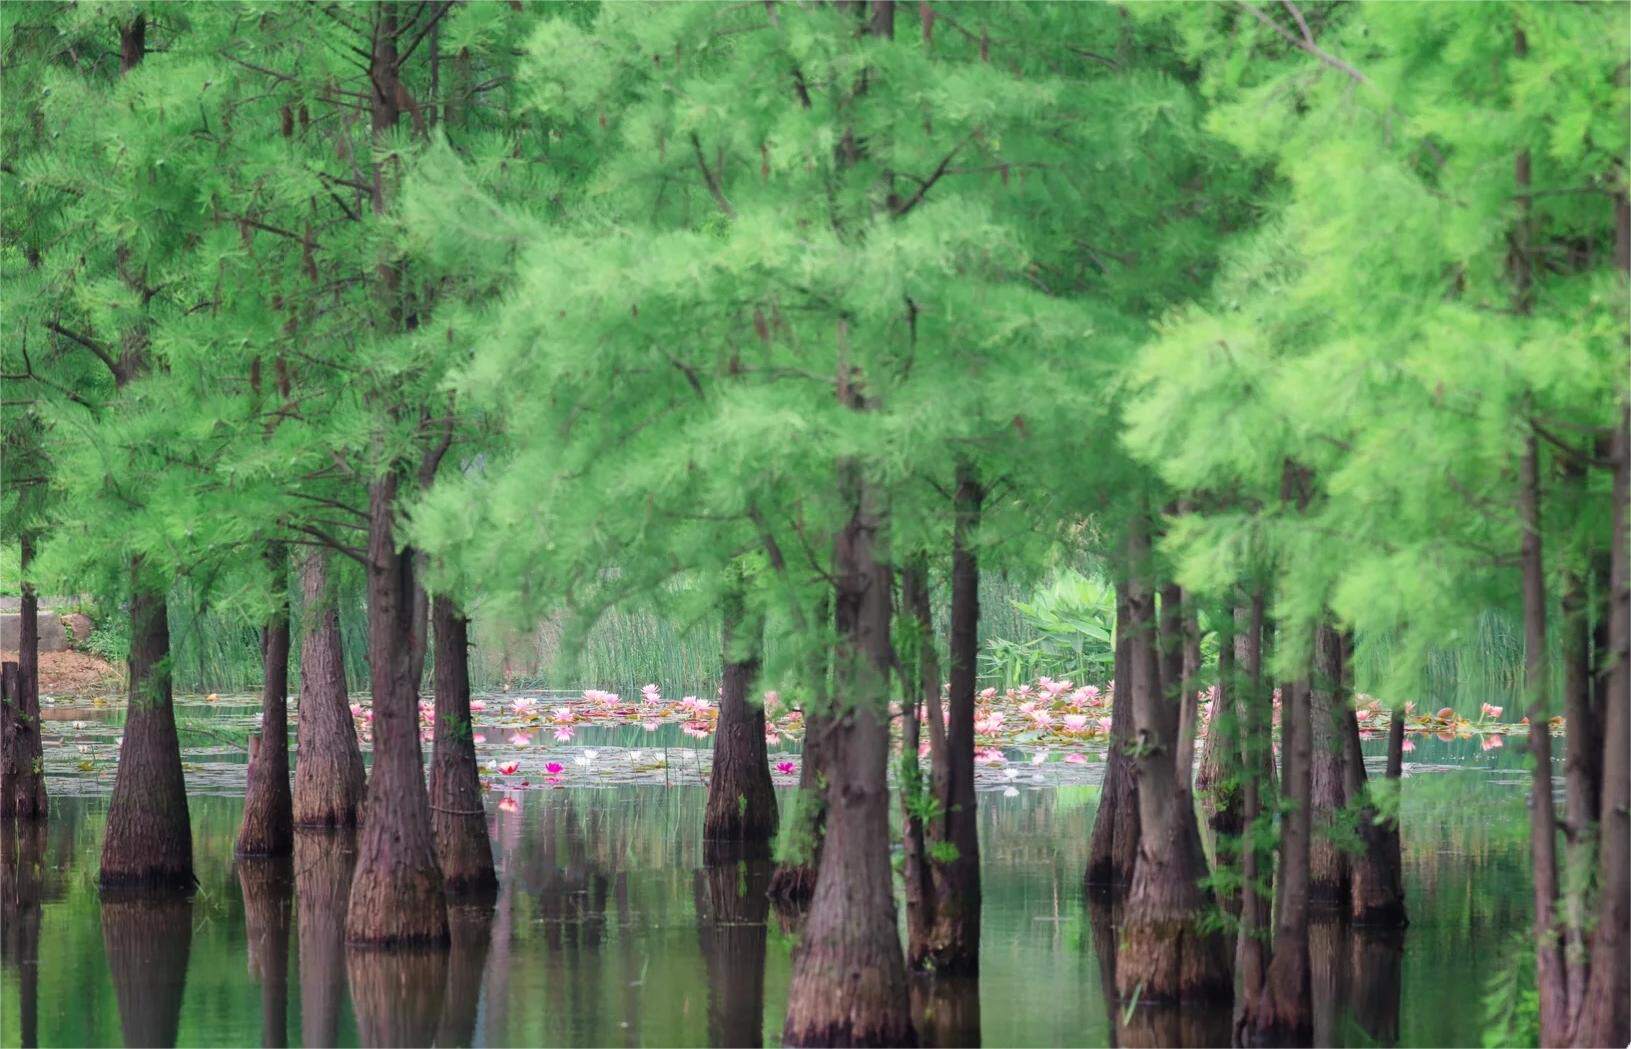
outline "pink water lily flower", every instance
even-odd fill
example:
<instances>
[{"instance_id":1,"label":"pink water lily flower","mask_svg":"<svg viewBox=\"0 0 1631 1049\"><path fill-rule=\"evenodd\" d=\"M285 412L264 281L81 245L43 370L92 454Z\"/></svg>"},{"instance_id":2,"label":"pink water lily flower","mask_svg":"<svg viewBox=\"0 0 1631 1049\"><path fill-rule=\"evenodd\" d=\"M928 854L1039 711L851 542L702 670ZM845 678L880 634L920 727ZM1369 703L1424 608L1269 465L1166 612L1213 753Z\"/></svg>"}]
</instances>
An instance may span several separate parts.
<instances>
[{"instance_id":1,"label":"pink water lily flower","mask_svg":"<svg viewBox=\"0 0 1631 1049\"><path fill-rule=\"evenodd\" d=\"M558 723L566 724L574 721L574 714L570 707L556 707L553 711L553 720Z\"/></svg>"},{"instance_id":2,"label":"pink water lily flower","mask_svg":"<svg viewBox=\"0 0 1631 1049\"><path fill-rule=\"evenodd\" d=\"M556 741L564 742L569 741L573 738L574 731L569 725L562 725L556 728L553 735Z\"/></svg>"},{"instance_id":3,"label":"pink water lily flower","mask_svg":"<svg viewBox=\"0 0 1631 1049\"><path fill-rule=\"evenodd\" d=\"M1074 752L1067 755L1064 759L1066 763L1073 764L1082 764L1086 763L1086 757L1082 754L1078 752Z\"/></svg>"},{"instance_id":4,"label":"pink water lily flower","mask_svg":"<svg viewBox=\"0 0 1631 1049\"><path fill-rule=\"evenodd\" d=\"M484 744L486 741L486 736L482 733L473 733L473 742L477 744Z\"/></svg>"},{"instance_id":5,"label":"pink water lily flower","mask_svg":"<svg viewBox=\"0 0 1631 1049\"><path fill-rule=\"evenodd\" d=\"M482 700L472 700L468 706L473 714L486 711L486 703Z\"/></svg>"},{"instance_id":6,"label":"pink water lily flower","mask_svg":"<svg viewBox=\"0 0 1631 1049\"><path fill-rule=\"evenodd\" d=\"M530 697L519 697L513 701L512 706L513 711L518 714L524 713L531 709L535 704L535 700Z\"/></svg>"},{"instance_id":7,"label":"pink water lily flower","mask_svg":"<svg viewBox=\"0 0 1631 1049\"><path fill-rule=\"evenodd\" d=\"M1403 752L1412 752L1415 748L1415 744L1413 740L1408 737L1406 737L1403 741L1401 748Z\"/></svg>"},{"instance_id":8,"label":"pink water lily flower","mask_svg":"<svg viewBox=\"0 0 1631 1049\"><path fill-rule=\"evenodd\" d=\"M1499 734L1486 734L1481 737L1481 748L1486 751L1504 747L1504 737Z\"/></svg>"},{"instance_id":9,"label":"pink water lily flower","mask_svg":"<svg viewBox=\"0 0 1631 1049\"><path fill-rule=\"evenodd\" d=\"M524 733L517 731L508 737L508 741L510 745L520 748L528 747L531 741L531 737Z\"/></svg>"},{"instance_id":10,"label":"pink water lily flower","mask_svg":"<svg viewBox=\"0 0 1631 1049\"><path fill-rule=\"evenodd\" d=\"M354 718L363 716L364 712L364 708L358 703L352 703L350 706L350 713Z\"/></svg>"},{"instance_id":11,"label":"pink water lily flower","mask_svg":"<svg viewBox=\"0 0 1631 1049\"><path fill-rule=\"evenodd\" d=\"M518 761L511 761L502 763L498 767L498 771L502 774L507 776L515 774L519 769L520 766Z\"/></svg>"},{"instance_id":12,"label":"pink water lily flower","mask_svg":"<svg viewBox=\"0 0 1631 1049\"><path fill-rule=\"evenodd\" d=\"M1087 716L1082 714L1069 714L1064 716L1062 720L1067 731L1074 733L1083 732L1086 728L1089 720Z\"/></svg>"},{"instance_id":13,"label":"pink water lily flower","mask_svg":"<svg viewBox=\"0 0 1631 1049\"><path fill-rule=\"evenodd\" d=\"M1045 710L1037 710L1031 712L1030 716L1034 724L1040 728L1045 728L1050 726L1053 722L1053 718L1052 714Z\"/></svg>"},{"instance_id":14,"label":"pink water lily flower","mask_svg":"<svg viewBox=\"0 0 1631 1049\"><path fill-rule=\"evenodd\" d=\"M775 770L779 773L785 775L791 775L797 770L797 766L793 761L779 761L775 766Z\"/></svg>"},{"instance_id":15,"label":"pink water lily flower","mask_svg":"<svg viewBox=\"0 0 1631 1049\"><path fill-rule=\"evenodd\" d=\"M557 762L552 761L546 764L545 769L546 773L551 776L560 776L564 770L564 766Z\"/></svg>"},{"instance_id":16,"label":"pink water lily flower","mask_svg":"<svg viewBox=\"0 0 1631 1049\"><path fill-rule=\"evenodd\" d=\"M1112 722L1112 718L1108 716L1098 718L1098 727L1101 732L1108 734L1111 732Z\"/></svg>"},{"instance_id":17,"label":"pink water lily flower","mask_svg":"<svg viewBox=\"0 0 1631 1049\"><path fill-rule=\"evenodd\" d=\"M979 698L988 702L996 697L998 691L993 687L982 690L979 694Z\"/></svg>"},{"instance_id":18,"label":"pink water lily flower","mask_svg":"<svg viewBox=\"0 0 1631 1049\"><path fill-rule=\"evenodd\" d=\"M1495 705L1486 702L1481 705L1480 711L1483 718L1492 719L1499 718L1503 711L1504 707Z\"/></svg>"},{"instance_id":19,"label":"pink water lily flower","mask_svg":"<svg viewBox=\"0 0 1631 1049\"><path fill-rule=\"evenodd\" d=\"M498 801L498 809L503 812L510 813L518 812L520 808L519 802L513 797L507 796Z\"/></svg>"}]
</instances>

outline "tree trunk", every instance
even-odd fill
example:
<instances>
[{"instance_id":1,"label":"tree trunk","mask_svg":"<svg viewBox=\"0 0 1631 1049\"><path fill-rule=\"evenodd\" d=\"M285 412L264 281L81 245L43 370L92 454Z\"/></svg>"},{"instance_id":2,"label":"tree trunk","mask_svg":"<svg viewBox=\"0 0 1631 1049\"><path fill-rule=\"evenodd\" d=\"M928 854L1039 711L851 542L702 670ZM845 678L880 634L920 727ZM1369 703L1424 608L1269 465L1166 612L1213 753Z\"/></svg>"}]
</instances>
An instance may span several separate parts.
<instances>
[{"instance_id":1,"label":"tree trunk","mask_svg":"<svg viewBox=\"0 0 1631 1049\"><path fill-rule=\"evenodd\" d=\"M1106 773L1091 839L1088 865L1084 882L1087 887L1121 891L1131 884L1137 856L1139 833L1137 785L1129 752L1134 732L1128 637L1130 627L1125 584L1118 581L1116 593L1116 622L1110 739L1106 759Z\"/></svg>"},{"instance_id":2,"label":"tree trunk","mask_svg":"<svg viewBox=\"0 0 1631 1049\"><path fill-rule=\"evenodd\" d=\"M1624 407L1610 448L1613 465L1613 515L1608 637L1611 651L1606 654L1607 675L1602 714L1603 734L1602 785L1599 822L1598 908L1591 948L1589 983L1572 1038L1576 1046L1624 1045L1631 1041L1631 910L1631 566L1627 566L1631 532L1626 520L1631 501L1631 406ZM1623 237L1627 207L1623 194L1615 200Z\"/></svg>"},{"instance_id":3,"label":"tree trunk","mask_svg":"<svg viewBox=\"0 0 1631 1049\"><path fill-rule=\"evenodd\" d=\"M1261 588L1254 588L1242 618L1237 613L1237 627L1242 627L1237 652L1241 718L1240 747L1241 756L1243 841L1240 851L1242 886L1239 933L1236 948L1236 965L1241 979L1241 1002L1253 1002L1260 996L1266 973L1267 953L1265 939L1270 921L1270 902L1266 889L1272 876L1272 863L1254 840L1264 815L1267 780L1262 769L1264 753L1271 744L1271 698L1262 670L1263 636L1267 606Z\"/></svg>"},{"instance_id":4,"label":"tree trunk","mask_svg":"<svg viewBox=\"0 0 1631 1049\"><path fill-rule=\"evenodd\" d=\"M1185 595L1181 618L1181 689L1179 697L1179 721L1176 765L1180 788L1193 799L1195 780L1195 753L1198 729L1198 688L1201 677L1201 640L1199 632L1198 612L1193 601Z\"/></svg>"},{"instance_id":5,"label":"tree trunk","mask_svg":"<svg viewBox=\"0 0 1631 1049\"><path fill-rule=\"evenodd\" d=\"M1588 898L1597 848L1603 734L1592 704L1591 671L1591 629L1584 576L1570 565L1563 573L1561 598L1562 670L1563 703L1566 727L1564 763L1565 800L1564 817L1564 863L1561 874L1563 896L1568 995L1572 1010L1580 1010L1585 999L1589 970L1590 940ZM1584 488L1584 467L1566 458L1563 465L1564 484L1579 490Z\"/></svg>"},{"instance_id":6,"label":"tree trunk","mask_svg":"<svg viewBox=\"0 0 1631 1049\"><path fill-rule=\"evenodd\" d=\"M1525 679L1529 724L1529 744L1533 763L1530 801L1535 943L1543 1045L1555 1045L1563 1042L1570 1013L1565 960L1555 917L1558 894L1558 875L1552 781L1546 641L1546 593L1539 519L1540 497L1536 437L1529 436L1520 464L1519 517L1523 530L1520 556L1522 569L1522 599L1525 636Z\"/></svg>"},{"instance_id":7,"label":"tree trunk","mask_svg":"<svg viewBox=\"0 0 1631 1049\"><path fill-rule=\"evenodd\" d=\"M733 565L727 570L731 577L722 600L722 686L703 830L704 841L733 842L766 850L777 829L778 809L769 769L763 703L751 694L759 673L763 623L760 613L748 607L741 567Z\"/></svg>"},{"instance_id":8,"label":"tree trunk","mask_svg":"<svg viewBox=\"0 0 1631 1049\"><path fill-rule=\"evenodd\" d=\"M1310 694L1310 749L1312 760L1310 777L1312 835L1310 843L1309 897L1312 902L1346 907L1349 899L1349 859L1333 835L1336 823L1348 802L1345 741L1347 724L1354 719L1341 683L1342 667L1340 636L1334 627L1324 623L1316 629L1313 673Z\"/></svg>"},{"instance_id":9,"label":"tree trunk","mask_svg":"<svg viewBox=\"0 0 1631 1049\"><path fill-rule=\"evenodd\" d=\"M1240 862L1239 836L1242 828L1239 724L1240 690L1237 680L1237 649L1245 633L1234 628L1234 619L1242 613L1237 609L1219 630L1218 679L1212 701L1212 711L1195 785L1214 845L1216 868L1231 867L1238 873ZM1219 904L1230 914L1239 915L1240 894L1237 888L1219 891Z\"/></svg>"},{"instance_id":10,"label":"tree trunk","mask_svg":"<svg viewBox=\"0 0 1631 1049\"><path fill-rule=\"evenodd\" d=\"M829 653L825 645L812 643L807 669L809 697L803 708L804 737L799 781L790 818L785 823L778 849L777 864L770 882L769 895L781 907L799 908L808 904L814 893L826 818L826 775L823 765L825 726L823 715L829 704ZM825 624L830 610L829 601L822 599L815 621Z\"/></svg>"},{"instance_id":11,"label":"tree trunk","mask_svg":"<svg viewBox=\"0 0 1631 1049\"><path fill-rule=\"evenodd\" d=\"M337 1045L340 1016L345 995L344 941L347 902L356 859L356 832L343 828L335 832L303 831L295 835L294 862L298 915L301 1041L306 1046Z\"/></svg>"},{"instance_id":12,"label":"tree trunk","mask_svg":"<svg viewBox=\"0 0 1631 1049\"><path fill-rule=\"evenodd\" d=\"M765 961L767 954L770 863L759 851L742 849L738 844L706 846L707 861L693 876L699 947L706 968L708 994L707 1023L710 1046L761 1047L764 1033Z\"/></svg>"},{"instance_id":13,"label":"tree trunk","mask_svg":"<svg viewBox=\"0 0 1631 1049\"><path fill-rule=\"evenodd\" d=\"M826 832L811 909L795 956L783 1037L784 1045L913 1045L916 1040L911 1021L904 957L897 930L889 849L887 762L889 738L887 711L892 656L890 575L876 548L882 523L881 510L857 463L840 464L840 485L854 509L835 545L835 619L837 627L835 702L823 759L829 774Z\"/></svg>"},{"instance_id":14,"label":"tree trunk","mask_svg":"<svg viewBox=\"0 0 1631 1049\"><path fill-rule=\"evenodd\" d=\"M436 595L433 606L435 698L433 748L429 787L433 834L445 891L455 895L492 894L497 887L475 750L468 670L468 623L449 597Z\"/></svg>"},{"instance_id":15,"label":"tree trunk","mask_svg":"<svg viewBox=\"0 0 1631 1049\"><path fill-rule=\"evenodd\" d=\"M1247 1003L1244 1023L1249 1040L1257 1044L1309 1044L1312 1036L1311 983L1309 948L1309 906L1311 807L1311 689L1306 681L1287 682L1282 691L1282 750L1284 769L1284 796L1288 811L1282 819L1278 903L1272 956L1257 1000Z\"/></svg>"},{"instance_id":16,"label":"tree trunk","mask_svg":"<svg viewBox=\"0 0 1631 1049\"><path fill-rule=\"evenodd\" d=\"M1345 794L1350 800L1366 798L1356 816L1358 834L1362 848L1348 859L1350 881L1347 905L1352 924L1365 927L1403 928L1408 924L1404 896L1400 831L1396 817L1379 824L1377 811L1368 801L1368 775L1364 764L1358 721L1351 704L1353 647L1350 635L1339 635L1338 708L1343 712L1339 722L1344 753ZM1396 730L1401 760L1404 724L1402 711L1396 711L1389 732L1389 776L1396 781L1400 773L1394 770L1393 757Z\"/></svg>"},{"instance_id":17,"label":"tree trunk","mask_svg":"<svg viewBox=\"0 0 1631 1049\"><path fill-rule=\"evenodd\" d=\"M1187 792L1180 791L1175 766L1178 720L1177 681L1170 693L1163 688L1154 595L1146 581L1151 570L1148 521L1134 520L1129 533L1127 602L1130 681L1137 750L1135 769L1140 832L1138 858L1126 904L1120 951L1117 960L1117 990L1124 1000L1155 1002L1227 1001L1233 992L1233 980L1223 938L1217 931L1205 928L1204 921L1211 902L1199 885L1206 872L1193 809ZM1175 640L1179 609L1175 600L1168 612ZM1181 667L1181 650L1168 664Z\"/></svg>"},{"instance_id":18,"label":"tree trunk","mask_svg":"<svg viewBox=\"0 0 1631 1049\"><path fill-rule=\"evenodd\" d=\"M193 902L190 895L163 894L156 896L121 894L120 898L104 897L101 902L101 924L105 955L118 1007L124 1044L128 1046L171 1046L176 1044L192 936Z\"/></svg>"},{"instance_id":19,"label":"tree trunk","mask_svg":"<svg viewBox=\"0 0 1631 1049\"><path fill-rule=\"evenodd\" d=\"M291 921L293 904L292 868L288 858L240 858L237 867L244 908L245 935L247 940L250 972L261 985L262 1044L266 1048L287 1046L288 971Z\"/></svg>"},{"instance_id":20,"label":"tree trunk","mask_svg":"<svg viewBox=\"0 0 1631 1049\"><path fill-rule=\"evenodd\" d=\"M126 722L101 856L100 883L104 889L162 889L190 891L194 884L188 805L171 696L167 610L163 589L146 577L139 558L132 559L131 646L128 667L129 692Z\"/></svg>"},{"instance_id":21,"label":"tree trunk","mask_svg":"<svg viewBox=\"0 0 1631 1049\"><path fill-rule=\"evenodd\" d=\"M29 579L33 556L32 537L25 533L21 538L21 567L23 576L19 621L18 678L16 692L6 697L5 736L0 745L0 819L44 820L49 813L44 775L39 698L37 594Z\"/></svg>"},{"instance_id":22,"label":"tree trunk","mask_svg":"<svg viewBox=\"0 0 1631 1049\"><path fill-rule=\"evenodd\" d=\"M351 890L346 926L348 944L381 946L446 945L448 932L442 877L438 867L422 765L418 723L417 691L413 684L410 654L413 582L411 552L397 550L392 526L396 489L395 477L389 474L373 483L370 493L370 535L367 566L370 669L374 709L374 764L367 786L367 817L360 836L358 862Z\"/></svg>"},{"instance_id":23,"label":"tree trunk","mask_svg":"<svg viewBox=\"0 0 1631 1049\"><path fill-rule=\"evenodd\" d=\"M972 464L960 463L955 491L949 635L949 718L940 734L938 703L931 703L931 746L939 736L940 748L933 756L932 785L939 815L928 823L929 872L933 914L927 957L936 973L974 976L978 971L982 900L979 867L978 813L974 782L974 722L977 670L979 606L979 569L974 534L979 525L984 493ZM938 681L924 680L925 695L938 699Z\"/></svg>"},{"instance_id":24,"label":"tree trunk","mask_svg":"<svg viewBox=\"0 0 1631 1049\"><path fill-rule=\"evenodd\" d=\"M910 616L916 658L900 660L903 694L909 698L902 711L902 738L899 761L899 790L901 803L903 848L901 870L906 915L908 968L915 969L931 968L929 934L936 903L930 882L926 850L924 817L932 786L925 782L919 757L921 714L928 711L931 754L944 752L944 724L933 720L941 716L939 697L940 685L925 558L917 555L901 572L901 594L906 613Z\"/></svg>"},{"instance_id":25,"label":"tree trunk","mask_svg":"<svg viewBox=\"0 0 1631 1049\"><path fill-rule=\"evenodd\" d=\"M297 732L297 756L293 794L293 821L298 828L353 827L359 820L365 782L364 766L349 706L338 615L328 588L326 556L315 550L307 555L300 569L304 610L300 662L300 689Z\"/></svg>"},{"instance_id":26,"label":"tree trunk","mask_svg":"<svg viewBox=\"0 0 1631 1049\"><path fill-rule=\"evenodd\" d=\"M290 789L287 721L288 665L291 639L289 610L287 601L286 554L279 545L268 553L274 589L274 608L262 631L263 689L262 725L257 745L252 745L243 815L235 851L241 856L287 856L293 852L292 799Z\"/></svg>"}]
</instances>

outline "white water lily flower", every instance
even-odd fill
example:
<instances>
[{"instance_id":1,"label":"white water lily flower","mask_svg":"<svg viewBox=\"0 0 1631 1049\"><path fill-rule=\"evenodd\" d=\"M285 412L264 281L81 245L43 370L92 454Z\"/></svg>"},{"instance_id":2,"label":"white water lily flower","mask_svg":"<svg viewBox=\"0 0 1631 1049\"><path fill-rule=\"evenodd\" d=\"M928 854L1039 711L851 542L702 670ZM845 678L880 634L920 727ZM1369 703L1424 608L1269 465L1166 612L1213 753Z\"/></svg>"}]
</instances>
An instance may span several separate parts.
<instances>
[{"instance_id":1,"label":"white water lily flower","mask_svg":"<svg viewBox=\"0 0 1631 1049\"><path fill-rule=\"evenodd\" d=\"M587 762L594 762L598 756L597 751L593 749L587 749L582 752Z\"/></svg>"},{"instance_id":2,"label":"white water lily flower","mask_svg":"<svg viewBox=\"0 0 1631 1049\"><path fill-rule=\"evenodd\" d=\"M75 731L79 731L84 729L86 724L83 720L76 720L72 722L72 726Z\"/></svg>"},{"instance_id":3,"label":"white water lily flower","mask_svg":"<svg viewBox=\"0 0 1631 1049\"><path fill-rule=\"evenodd\" d=\"M1035 753L1031 759L1031 764L1036 765L1041 765L1047 761L1049 752L1045 747Z\"/></svg>"},{"instance_id":4,"label":"white water lily flower","mask_svg":"<svg viewBox=\"0 0 1631 1049\"><path fill-rule=\"evenodd\" d=\"M580 766L586 766L590 764L590 759L586 757L583 753L580 753L574 757L574 763Z\"/></svg>"},{"instance_id":5,"label":"white water lily flower","mask_svg":"<svg viewBox=\"0 0 1631 1049\"><path fill-rule=\"evenodd\" d=\"M1017 797L1019 793L1018 789L1013 786L1009 786L1004 789L1003 794L1004 797Z\"/></svg>"},{"instance_id":6,"label":"white water lily flower","mask_svg":"<svg viewBox=\"0 0 1631 1049\"><path fill-rule=\"evenodd\" d=\"M1019 773L1016 769L1010 768L1006 768L1004 771L1004 777L1011 781L1018 778Z\"/></svg>"},{"instance_id":7,"label":"white water lily flower","mask_svg":"<svg viewBox=\"0 0 1631 1049\"><path fill-rule=\"evenodd\" d=\"M496 772L498 765L496 759L494 760L489 760L485 766L486 770L490 772Z\"/></svg>"},{"instance_id":8,"label":"white water lily flower","mask_svg":"<svg viewBox=\"0 0 1631 1049\"><path fill-rule=\"evenodd\" d=\"M644 755L642 750L637 749L629 752L629 757L631 762L637 763L641 761Z\"/></svg>"}]
</instances>

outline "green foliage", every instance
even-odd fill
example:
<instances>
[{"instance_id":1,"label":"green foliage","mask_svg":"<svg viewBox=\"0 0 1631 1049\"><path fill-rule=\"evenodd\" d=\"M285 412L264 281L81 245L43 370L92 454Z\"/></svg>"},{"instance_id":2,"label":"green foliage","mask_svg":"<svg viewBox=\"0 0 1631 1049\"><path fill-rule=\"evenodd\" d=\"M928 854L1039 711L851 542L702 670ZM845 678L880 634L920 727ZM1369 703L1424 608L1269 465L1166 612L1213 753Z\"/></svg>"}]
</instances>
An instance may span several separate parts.
<instances>
[{"instance_id":1,"label":"green foliage","mask_svg":"<svg viewBox=\"0 0 1631 1049\"><path fill-rule=\"evenodd\" d=\"M1486 1047L1535 1046L1540 1044L1540 1002L1535 980L1535 950L1529 936L1523 932L1511 936L1501 961L1491 971L1482 999L1484 1016L1482 1044Z\"/></svg>"}]
</instances>

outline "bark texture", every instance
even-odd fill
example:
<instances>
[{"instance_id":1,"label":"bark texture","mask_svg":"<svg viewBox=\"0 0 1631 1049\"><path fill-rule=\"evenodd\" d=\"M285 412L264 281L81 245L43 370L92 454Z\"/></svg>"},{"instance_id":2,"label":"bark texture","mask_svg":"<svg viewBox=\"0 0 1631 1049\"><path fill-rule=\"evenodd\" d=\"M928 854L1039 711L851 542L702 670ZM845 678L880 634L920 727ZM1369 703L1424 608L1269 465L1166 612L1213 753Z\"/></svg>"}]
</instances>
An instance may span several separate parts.
<instances>
[{"instance_id":1,"label":"bark texture","mask_svg":"<svg viewBox=\"0 0 1631 1049\"><path fill-rule=\"evenodd\" d=\"M1199 886L1207 871L1189 791L1181 789L1174 765L1179 716L1176 679L1171 690L1163 689L1154 593L1145 580L1151 570L1148 523L1136 519L1130 530L1128 549L1129 581L1127 590L1130 679L1137 744L1136 767L1140 838L1137 862L1126 904L1116 978L1120 997L1154 1003L1225 1001L1233 994L1233 979L1224 939L1203 924L1212 901ZM1167 661L1174 679L1181 676L1180 611L1176 588L1171 588L1166 613L1169 640L1174 643Z\"/></svg>"},{"instance_id":2,"label":"bark texture","mask_svg":"<svg viewBox=\"0 0 1631 1049\"><path fill-rule=\"evenodd\" d=\"M1347 860L1349 872L1348 915L1353 924L1361 927L1402 928L1408 924L1404 893L1400 829L1396 818L1379 823L1374 806L1362 803L1355 817L1361 849ZM1338 637L1340 698L1343 714L1340 723L1344 753L1345 793L1349 799L1367 799L1370 786L1362 752L1358 720L1352 708L1352 639L1346 635ZM1401 773L1394 762L1395 732L1401 761L1404 723L1402 712L1395 712L1389 731L1388 776L1396 780Z\"/></svg>"},{"instance_id":3,"label":"bark texture","mask_svg":"<svg viewBox=\"0 0 1631 1049\"><path fill-rule=\"evenodd\" d=\"M100 883L104 889L164 890L189 891L195 885L187 799L172 703L167 608L163 589L145 576L139 558L132 563L131 648L128 664L129 695L125 729L101 854Z\"/></svg>"},{"instance_id":4,"label":"bark texture","mask_svg":"<svg viewBox=\"0 0 1631 1049\"><path fill-rule=\"evenodd\" d=\"M286 599L285 554L279 549L270 556L277 604L262 630L263 693L261 734L252 738L244 810L235 852L243 856L289 856L293 847L293 816L290 784L287 718L288 667L291 640L289 611Z\"/></svg>"},{"instance_id":5,"label":"bark texture","mask_svg":"<svg viewBox=\"0 0 1631 1049\"><path fill-rule=\"evenodd\" d=\"M389 475L373 483L370 495L370 536L367 567L370 668L374 708L374 763L367 787L367 815L359 839L359 854L348 906L346 931L349 944L383 946L446 945L448 932L442 877L438 865L422 766L417 697L410 657L413 580L411 551L397 550L392 524L396 489L395 478Z\"/></svg>"},{"instance_id":6,"label":"bark texture","mask_svg":"<svg viewBox=\"0 0 1631 1049\"><path fill-rule=\"evenodd\" d=\"M49 813L44 774L39 699L38 603L34 588L27 578L32 560L32 540L26 533L21 540L21 566L24 574L19 611L19 647L16 685L0 698L5 710L0 715L0 819L44 820Z\"/></svg>"},{"instance_id":7,"label":"bark texture","mask_svg":"<svg viewBox=\"0 0 1631 1049\"><path fill-rule=\"evenodd\" d=\"M300 689L297 732L297 756L293 794L293 822L300 828L349 827L358 823L365 785L364 765L349 707L339 620L328 585L326 555L316 551L307 555L300 570L304 610L300 662Z\"/></svg>"},{"instance_id":8,"label":"bark texture","mask_svg":"<svg viewBox=\"0 0 1631 1049\"><path fill-rule=\"evenodd\" d=\"M759 675L762 619L747 607L740 570L734 567L722 601L722 684L703 830L704 840L750 844L766 850L777 829L778 809L769 769L763 704L751 694Z\"/></svg>"},{"instance_id":9,"label":"bark texture","mask_svg":"<svg viewBox=\"0 0 1631 1049\"><path fill-rule=\"evenodd\" d=\"M1286 683L1282 696L1282 747L1284 771L1283 792L1288 810L1282 820L1276 919L1272 954L1258 998L1248 1003L1242 1020L1246 1041L1253 1044L1284 1045L1310 1044L1313 1032L1309 938L1310 837L1312 824L1311 787L1311 688L1305 680Z\"/></svg>"},{"instance_id":10,"label":"bark texture","mask_svg":"<svg viewBox=\"0 0 1631 1049\"><path fill-rule=\"evenodd\" d=\"M858 465L846 462L840 466L840 486L853 506L851 517L835 543L835 619L837 630L835 709L826 733L824 761L829 772L826 828L816 886L804 932L795 955L783 1041L784 1045L912 1045L917 1041L911 1021L905 962L897 930L890 860L887 772L888 724L886 713L893 656L890 640L891 602L889 571L879 555L880 508Z\"/></svg>"},{"instance_id":11,"label":"bark texture","mask_svg":"<svg viewBox=\"0 0 1631 1049\"><path fill-rule=\"evenodd\" d=\"M1107 752L1105 779L1090 841L1089 859L1084 882L1087 887L1123 891L1132 881L1140 837L1136 778L1128 751L1134 736L1133 700L1129 669L1131 656L1127 641L1130 626L1125 583L1117 583L1117 592L1110 744Z\"/></svg>"},{"instance_id":12,"label":"bark texture","mask_svg":"<svg viewBox=\"0 0 1631 1049\"><path fill-rule=\"evenodd\" d=\"M430 769L429 794L437 858L446 892L456 895L492 894L497 886L475 751L468 669L468 623L449 597L435 596L432 613L435 651L433 755Z\"/></svg>"},{"instance_id":13,"label":"bark texture","mask_svg":"<svg viewBox=\"0 0 1631 1049\"><path fill-rule=\"evenodd\" d=\"M1603 654L1607 677L1602 714L1603 733L1602 788L1600 797L1597 919L1591 945L1589 982L1571 1039L1576 1046L1624 1045L1631 1041L1631 564L1631 531L1626 518L1631 509L1631 408L1624 407L1611 444L1614 500L1608 626L1609 651ZM1616 202L1622 224L1626 221L1624 196Z\"/></svg>"},{"instance_id":14,"label":"bark texture","mask_svg":"<svg viewBox=\"0 0 1631 1049\"><path fill-rule=\"evenodd\" d=\"M1348 801L1345 745L1346 725L1353 715L1342 689L1341 639L1335 628L1325 623L1316 630L1313 674L1310 684L1310 780L1312 835L1310 846L1309 894L1311 902L1346 907L1349 891L1349 858L1338 845L1334 829Z\"/></svg>"},{"instance_id":15,"label":"bark texture","mask_svg":"<svg viewBox=\"0 0 1631 1049\"><path fill-rule=\"evenodd\" d=\"M1271 860L1252 841L1253 833L1263 818L1270 780L1262 765L1273 760L1269 752L1272 714L1270 693L1262 671L1263 639L1266 611L1262 589L1254 589L1236 627L1242 627L1237 651L1241 717L1240 743L1242 786L1242 820L1246 836L1240 851L1242 886L1239 929L1235 957L1243 1002L1253 1002L1260 996L1266 973L1267 953L1265 940L1270 920L1270 901L1266 889L1272 877Z\"/></svg>"}]
</instances>

